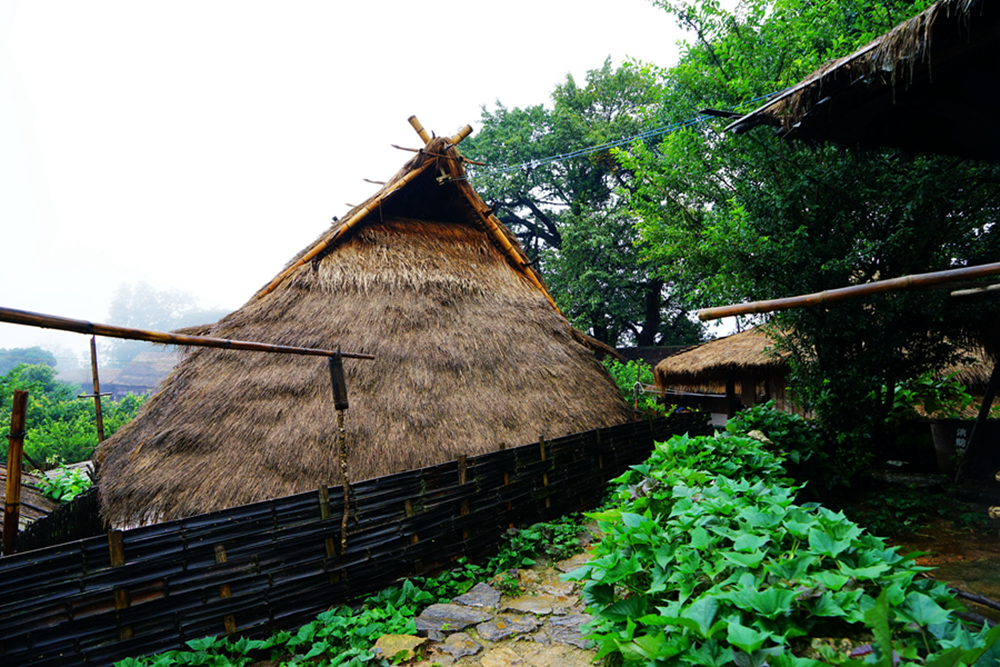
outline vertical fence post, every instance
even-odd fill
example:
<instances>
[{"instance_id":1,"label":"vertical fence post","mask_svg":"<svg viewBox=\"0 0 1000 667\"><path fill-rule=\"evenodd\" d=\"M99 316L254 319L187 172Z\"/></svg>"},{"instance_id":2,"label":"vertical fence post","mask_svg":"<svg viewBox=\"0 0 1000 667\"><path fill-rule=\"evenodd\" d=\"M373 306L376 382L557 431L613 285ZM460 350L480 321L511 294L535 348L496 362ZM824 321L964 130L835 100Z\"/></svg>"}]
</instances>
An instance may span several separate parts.
<instances>
[{"instance_id":1,"label":"vertical fence post","mask_svg":"<svg viewBox=\"0 0 1000 667\"><path fill-rule=\"evenodd\" d=\"M121 611L128 608L131 604L130 597L127 587L114 587L114 598L115 608L118 612L119 628L119 639L123 641L131 638L133 634L131 625L120 625L122 617ZM118 530L112 530L108 534L111 567L117 567L125 566L125 558L122 532Z\"/></svg>"},{"instance_id":2,"label":"vertical fence post","mask_svg":"<svg viewBox=\"0 0 1000 667\"><path fill-rule=\"evenodd\" d=\"M227 556L225 548L223 544L219 544L214 547L216 564L223 564L227 562ZM230 614L223 617L225 633L228 635L236 632L236 627L234 615ZM220 598L225 599L232 596L231 588L229 584L223 584L219 586Z\"/></svg>"},{"instance_id":3,"label":"vertical fence post","mask_svg":"<svg viewBox=\"0 0 1000 667\"><path fill-rule=\"evenodd\" d=\"M321 519L326 520L332 517L329 494L329 488L324 484L318 487L320 510ZM325 552L328 559L337 555L336 544L333 537L326 537L324 540ZM340 580L340 572L329 572L329 581L332 585Z\"/></svg>"},{"instance_id":4,"label":"vertical fence post","mask_svg":"<svg viewBox=\"0 0 1000 667\"><path fill-rule=\"evenodd\" d=\"M458 474L458 481L459 485L465 485L467 480L467 456L463 454L459 456L457 460ZM468 499L462 499L460 506L460 515L463 516L470 514L470 508ZM463 528L462 535L462 540L465 541L469 539L469 531Z\"/></svg>"},{"instance_id":5,"label":"vertical fence post","mask_svg":"<svg viewBox=\"0 0 1000 667\"><path fill-rule=\"evenodd\" d=\"M546 461L546 443L543 436L539 436L540 456L541 461ZM549 485L549 481L547 472L543 472L542 477L542 481L543 487L547 487ZM551 508L551 497L547 493L544 500L544 504L546 508Z\"/></svg>"},{"instance_id":6,"label":"vertical fence post","mask_svg":"<svg viewBox=\"0 0 1000 667\"><path fill-rule=\"evenodd\" d=\"M2 542L4 555L15 553L19 526L22 460L24 432L28 392L16 389L13 396L10 431L8 438L8 455Z\"/></svg>"}]
</instances>

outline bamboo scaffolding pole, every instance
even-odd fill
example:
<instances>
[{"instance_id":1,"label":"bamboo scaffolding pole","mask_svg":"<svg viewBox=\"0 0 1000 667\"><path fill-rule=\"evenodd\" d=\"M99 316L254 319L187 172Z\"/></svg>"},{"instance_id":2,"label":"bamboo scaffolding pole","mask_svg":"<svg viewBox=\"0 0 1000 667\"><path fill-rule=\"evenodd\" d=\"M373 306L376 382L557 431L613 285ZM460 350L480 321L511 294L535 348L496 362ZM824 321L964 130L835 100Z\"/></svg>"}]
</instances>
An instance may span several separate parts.
<instances>
[{"instance_id":1,"label":"bamboo scaffolding pole","mask_svg":"<svg viewBox=\"0 0 1000 667\"><path fill-rule=\"evenodd\" d=\"M392 189L382 194L356 212L327 237L315 245L298 260L283 271L268 284L258 292L255 298L261 298L272 291L291 274L299 268L310 261L346 234L371 213L378 209L387 198L414 180L437 162L433 160L428 160L391 185ZM472 132L471 126L466 125L449 140L452 145L458 144Z\"/></svg>"},{"instance_id":2,"label":"bamboo scaffolding pole","mask_svg":"<svg viewBox=\"0 0 1000 667\"><path fill-rule=\"evenodd\" d=\"M993 263L978 266L906 276L815 293L784 298L698 310L698 318L703 321L717 319L730 316L774 312L798 307L819 305L889 291L919 287L931 287L949 283L955 280L1000 275L1000 263Z\"/></svg>"},{"instance_id":3,"label":"bamboo scaffolding pole","mask_svg":"<svg viewBox=\"0 0 1000 667\"><path fill-rule=\"evenodd\" d=\"M165 333L95 323L56 316L0 307L0 322L4 322L42 328L47 328L108 337L198 347L207 347L302 355L331 357L338 354L338 351L267 344L255 342ZM374 355L344 352L340 355L345 358L366 359L375 359Z\"/></svg>"},{"instance_id":4,"label":"bamboo scaffolding pole","mask_svg":"<svg viewBox=\"0 0 1000 667\"><path fill-rule=\"evenodd\" d=\"M3 554L9 555L15 552L19 528L20 510L22 454L26 415L28 391L15 390L13 394L10 431L8 437L8 453L2 538Z\"/></svg>"}]
</instances>

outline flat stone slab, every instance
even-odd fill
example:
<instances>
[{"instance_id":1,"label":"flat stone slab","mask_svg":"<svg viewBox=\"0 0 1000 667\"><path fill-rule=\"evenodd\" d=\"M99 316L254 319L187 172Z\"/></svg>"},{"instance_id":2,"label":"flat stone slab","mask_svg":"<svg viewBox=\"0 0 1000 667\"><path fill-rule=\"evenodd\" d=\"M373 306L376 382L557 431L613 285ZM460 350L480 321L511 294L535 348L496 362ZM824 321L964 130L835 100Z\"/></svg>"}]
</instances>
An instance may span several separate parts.
<instances>
[{"instance_id":1,"label":"flat stone slab","mask_svg":"<svg viewBox=\"0 0 1000 667\"><path fill-rule=\"evenodd\" d=\"M494 607L500 602L501 593L486 583L480 582L467 592L453 599L453 603L460 605L471 607Z\"/></svg>"},{"instance_id":2,"label":"flat stone slab","mask_svg":"<svg viewBox=\"0 0 1000 667\"><path fill-rule=\"evenodd\" d=\"M566 616L554 617L546 624L545 632L552 641L570 645L583 649L591 648L594 644L593 640L585 639L580 629L581 625L592 620L591 616L587 614L571 614Z\"/></svg>"},{"instance_id":3,"label":"flat stone slab","mask_svg":"<svg viewBox=\"0 0 1000 667\"><path fill-rule=\"evenodd\" d=\"M511 649L505 646L501 646L491 650L483 655L480 661L483 667L531 667L530 663L521 657Z\"/></svg>"},{"instance_id":4,"label":"flat stone slab","mask_svg":"<svg viewBox=\"0 0 1000 667\"><path fill-rule=\"evenodd\" d=\"M427 642L426 638L418 637L410 635L383 635L376 642L373 648L374 652L391 661L398 655L402 653L403 660L409 660L415 657L415 650L419 647Z\"/></svg>"},{"instance_id":5,"label":"flat stone slab","mask_svg":"<svg viewBox=\"0 0 1000 667\"><path fill-rule=\"evenodd\" d=\"M493 615L484 611L460 605L447 603L430 605L415 620L417 631L428 632L459 631L469 626L481 623L492 619Z\"/></svg>"},{"instance_id":6,"label":"flat stone slab","mask_svg":"<svg viewBox=\"0 0 1000 667\"><path fill-rule=\"evenodd\" d=\"M588 552L583 552L568 559L556 563L555 567L562 572L567 573L572 571L581 567L591 560L593 556Z\"/></svg>"},{"instance_id":7,"label":"flat stone slab","mask_svg":"<svg viewBox=\"0 0 1000 667\"><path fill-rule=\"evenodd\" d=\"M437 646L438 650L449 653L453 658L457 659L468 656L474 655L482 650L482 645L471 638L468 634L461 632L450 634L445 641Z\"/></svg>"},{"instance_id":8,"label":"flat stone slab","mask_svg":"<svg viewBox=\"0 0 1000 667\"><path fill-rule=\"evenodd\" d=\"M509 600L504 606L504 611L508 611L538 615L550 615L553 611L555 599L551 596L545 595L530 596L532 595L524 595Z\"/></svg>"},{"instance_id":9,"label":"flat stone slab","mask_svg":"<svg viewBox=\"0 0 1000 667\"><path fill-rule=\"evenodd\" d=\"M535 630L542 624L534 616L501 616L485 623L477 625L476 629L480 637L488 641L494 642L502 640L515 635L526 634Z\"/></svg>"}]
</instances>

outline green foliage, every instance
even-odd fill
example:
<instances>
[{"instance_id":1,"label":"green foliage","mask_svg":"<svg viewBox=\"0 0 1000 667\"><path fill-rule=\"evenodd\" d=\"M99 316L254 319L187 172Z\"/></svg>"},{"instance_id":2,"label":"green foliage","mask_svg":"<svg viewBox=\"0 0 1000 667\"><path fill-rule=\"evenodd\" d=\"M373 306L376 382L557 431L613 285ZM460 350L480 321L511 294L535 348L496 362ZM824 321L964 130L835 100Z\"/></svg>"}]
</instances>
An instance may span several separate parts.
<instances>
[{"instance_id":1,"label":"green foliage","mask_svg":"<svg viewBox=\"0 0 1000 667\"><path fill-rule=\"evenodd\" d=\"M763 443L734 432L712 437L678 436L658 445L648 461L616 479L617 507L593 515L605 535L591 562L566 576L585 583L584 596L595 619L591 626L601 656L616 655L630 665L770 665L864 664L830 650L819 663L804 656L810 637L847 637L856 645L869 644L875 664L892 664L893 651L905 665L970 665L1000 638L1000 630L969 631L953 613L961 607L943 584L917 576L924 570L840 514L815 504L796 504L795 489L784 478L784 458Z\"/></svg>"},{"instance_id":2,"label":"green foliage","mask_svg":"<svg viewBox=\"0 0 1000 667\"><path fill-rule=\"evenodd\" d=\"M605 368L615 381L624 400L633 406L637 398L636 384L651 385L655 382L652 369L646 364L633 360L624 363L608 358L602 362ZM657 402L657 396L643 393L638 393L638 410L649 413L664 413L664 406Z\"/></svg>"},{"instance_id":3,"label":"green foliage","mask_svg":"<svg viewBox=\"0 0 1000 667\"><path fill-rule=\"evenodd\" d=\"M52 352L36 346L29 348L0 348L0 375L4 375L10 372L15 367L20 364L35 365L43 364L54 368L57 364L56 359Z\"/></svg>"},{"instance_id":4,"label":"green foliage","mask_svg":"<svg viewBox=\"0 0 1000 667\"><path fill-rule=\"evenodd\" d=\"M43 495L59 502L68 502L92 486L92 481L87 472L81 469L69 469L63 464L52 477L46 476L42 477L40 485Z\"/></svg>"},{"instance_id":5,"label":"green foliage","mask_svg":"<svg viewBox=\"0 0 1000 667\"><path fill-rule=\"evenodd\" d=\"M97 444L95 407L93 401L77 398L78 388L74 385L57 380L53 369L46 365L27 366L19 365L0 378L0 410L8 415L14 390L25 390L29 392L26 420L25 451L30 458L42 465L55 465L61 463L74 463L90 459ZM102 412L105 435L110 436L119 428L133 418L147 397L130 395L117 401L102 400ZM7 440L0 438L0 455L6 460Z\"/></svg>"},{"instance_id":6,"label":"green foliage","mask_svg":"<svg viewBox=\"0 0 1000 667\"><path fill-rule=\"evenodd\" d=\"M705 306L810 293L883 279L992 261L1000 249L1000 166L942 157L854 150L782 140L766 127L738 135L724 132L724 121L713 121L669 135L655 148L640 142L619 156L622 168L635 176L626 198L638 220L644 254L692 305ZM774 334L781 348L791 352L792 380L806 407L814 412L838 475L846 479L869 466L881 441L896 382L944 366L953 356L958 327L973 324L994 310L979 303L956 304L946 293L890 292L816 308L793 309L777 316ZM656 1L692 34L678 65L660 73L664 84L660 123L682 120L704 107L733 108L791 85L831 58L843 56L929 5L928 1L895 0L873 3L862 0L754 0L729 11L718 2Z\"/></svg>"},{"instance_id":7,"label":"green foliage","mask_svg":"<svg viewBox=\"0 0 1000 667\"><path fill-rule=\"evenodd\" d=\"M544 159L634 135L649 128L658 111L661 85L655 69L630 62L614 69L609 59L600 68L589 71L583 86L570 76L552 92L552 107L507 108L498 102L494 110L483 109L480 130L462 144L462 152L487 166L470 171L482 198L495 203L497 215L519 238L544 276L558 304L573 324L612 345L685 344L703 340L703 328L688 318L667 283L656 276L653 267L641 263L634 219L623 205L619 188L629 187L630 175L619 167L609 150L597 152L571 160L549 161ZM531 163L528 168L499 172L496 168Z\"/></svg>"},{"instance_id":8,"label":"green foliage","mask_svg":"<svg viewBox=\"0 0 1000 667\"><path fill-rule=\"evenodd\" d=\"M963 384L956 379L954 373L944 377L931 372L901 382L895 388L893 402L889 418L897 422L906 419L915 419L921 417L914 408L921 407L926 416L936 419L950 419L959 418L972 403L974 399Z\"/></svg>"}]
</instances>

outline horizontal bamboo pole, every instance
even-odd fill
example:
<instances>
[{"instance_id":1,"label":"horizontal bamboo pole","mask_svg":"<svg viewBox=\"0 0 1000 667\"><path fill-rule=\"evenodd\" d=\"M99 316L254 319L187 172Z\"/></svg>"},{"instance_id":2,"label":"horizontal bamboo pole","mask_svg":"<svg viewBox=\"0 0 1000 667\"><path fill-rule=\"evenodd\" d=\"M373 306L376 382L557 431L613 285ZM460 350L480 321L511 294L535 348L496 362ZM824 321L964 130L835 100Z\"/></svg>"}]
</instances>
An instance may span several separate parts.
<instances>
[{"instance_id":1,"label":"horizontal bamboo pole","mask_svg":"<svg viewBox=\"0 0 1000 667\"><path fill-rule=\"evenodd\" d=\"M195 336L174 334L108 325L0 307L0 322L4 322L42 328L47 328L108 337L198 347L207 347L289 354L332 357L339 353L335 350L328 350L277 345L254 342ZM345 358L374 359L374 355L344 352L340 355Z\"/></svg>"},{"instance_id":2,"label":"horizontal bamboo pole","mask_svg":"<svg viewBox=\"0 0 1000 667\"><path fill-rule=\"evenodd\" d=\"M319 242L291 266L285 269L266 286L257 293L256 298L262 297L268 294L290 275L299 268L310 261L329 247L338 239L343 236L375 210L391 195L415 179L437 161L428 159L424 164L408 173L398 181L392 185L392 190L384 193L362 208L344 222L326 238ZM467 125L450 139L452 145L459 143L472 132L471 126Z\"/></svg>"},{"instance_id":3,"label":"horizontal bamboo pole","mask_svg":"<svg viewBox=\"0 0 1000 667\"><path fill-rule=\"evenodd\" d=\"M872 282L864 284L798 296L704 309L698 311L698 318L703 321L731 316L781 311L798 307L819 305L889 291L919 287L928 287L950 283L955 280L1000 275L1000 263L992 263L974 267L919 274Z\"/></svg>"}]
</instances>

